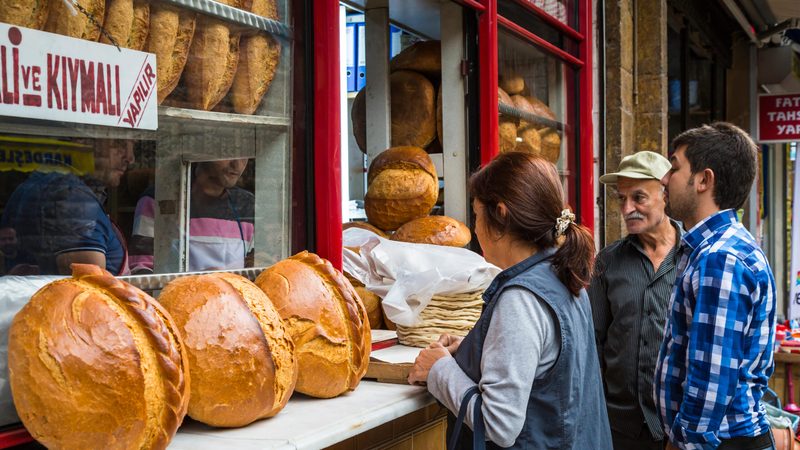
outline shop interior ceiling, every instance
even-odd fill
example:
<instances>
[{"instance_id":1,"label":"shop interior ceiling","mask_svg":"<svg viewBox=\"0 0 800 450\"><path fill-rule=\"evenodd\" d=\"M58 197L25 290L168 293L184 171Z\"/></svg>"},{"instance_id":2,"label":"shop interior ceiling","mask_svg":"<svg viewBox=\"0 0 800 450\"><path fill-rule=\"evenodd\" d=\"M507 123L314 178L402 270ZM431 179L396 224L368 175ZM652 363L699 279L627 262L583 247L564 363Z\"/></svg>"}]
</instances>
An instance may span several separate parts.
<instances>
[{"instance_id":1,"label":"shop interior ceiling","mask_svg":"<svg viewBox=\"0 0 800 450\"><path fill-rule=\"evenodd\" d=\"M368 8L376 8L388 6L389 10L390 21L397 26L414 33L425 39L440 39L440 0L344 0L340 3L363 12Z\"/></svg>"}]
</instances>

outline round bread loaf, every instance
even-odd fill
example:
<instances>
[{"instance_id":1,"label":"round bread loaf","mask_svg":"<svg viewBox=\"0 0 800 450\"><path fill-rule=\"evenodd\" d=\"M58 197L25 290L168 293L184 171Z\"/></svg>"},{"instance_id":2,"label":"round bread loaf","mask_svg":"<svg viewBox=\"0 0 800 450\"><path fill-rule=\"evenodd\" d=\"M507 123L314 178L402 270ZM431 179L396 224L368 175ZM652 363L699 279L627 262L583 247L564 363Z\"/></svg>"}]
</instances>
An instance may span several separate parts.
<instances>
[{"instance_id":1,"label":"round bread loaf","mask_svg":"<svg viewBox=\"0 0 800 450\"><path fill-rule=\"evenodd\" d=\"M559 160L561 149L561 138L558 132L552 128L542 128L539 132L541 143L541 156L547 160L555 164Z\"/></svg>"},{"instance_id":2,"label":"round bread loaf","mask_svg":"<svg viewBox=\"0 0 800 450\"><path fill-rule=\"evenodd\" d=\"M538 156L542 156L542 149L541 136L538 129L529 126L524 128L520 127L517 133L519 139L513 151L517 151L527 153Z\"/></svg>"},{"instance_id":3,"label":"round bread loaf","mask_svg":"<svg viewBox=\"0 0 800 450\"><path fill-rule=\"evenodd\" d=\"M165 449L186 414L189 398L189 361L178 331L168 313L152 298L138 289L114 278L111 274L94 265L72 264L73 277L50 283L37 292L13 320L9 333L8 353L10 381L14 403L22 422L34 438L49 448L70 449L108 448L121 449Z\"/></svg>"},{"instance_id":4,"label":"round bread loaf","mask_svg":"<svg viewBox=\"0 0 800 450\"><path fill-rule=\"evenodd\" d=\"M512 99L502 88L498 88L498 104L503 104L511 107L515 107L515 105Z\"/></svg>"},{"instance_id":5,"label":"round bread loaf","mask_svg":"<svg viewBox=\"0 0 800 450\"><path fill-rule=\"evenodd\" d=\"M71 37L83 39L91 41L97 41L100 34L100 28L103 24L105 14L106 0L77 0L77 2L85 12L73 13L72 9L78 10L73 6L67 6L66 2L62 0L50 0L46 23L43 30L45 31ZM90 20L86 13L94 17L95 21Z\"/></svg>"},{"instance_id":6,"label":"round bread loaf","mask_svg":"<svg viewBox=\"0 0 800 450\"><path fill-rule=\"evenodd\" d=\"M368 189L364 199L366 214L370 223L383 230L394 230L410 220L428 215L436 202L438 195L438 178L435 167L431 159L422 148L406 146L390 148L378 155L371 163L368 174Z\"/></svg>"},{"instance_id":7,"label":"round bread loaf","mask_svg":"<svg viewBox=\"0 0 800 450\"><path fill-rule=\"evenodd\" d=\"M108 0L106 7L106 15L104 25L106 33L101 33L99 42L109 44L116 44L122 47L140 51L145 45L149 29L150 4L144 0Z\"/></svg>"},{"instance_id":8,"label":"round bread loaf","mask_svg":"<svg viewBox=\"0 0 800 450\"><path fill-rule=\"evenodd\" d=\"M530 114L535 114L535 110L528 100L524 97L520 95L512 95L511 98L513 102L515 107L522 112ZM531 126L531 123L520 118L519 123L519 128L518 133L523 129Z\"/></svg>"},{"instance_id":9,"label":"round bread loaf","mask_svg":"<svg viewBox=\"0 0 800 450\"><path fill-rule=\"evenodd\" d=\"M471 240L471 233L468 227L464 224L457 220L447 216L427 216L410 221L402 226L392 235L391 239L397 241L429 244L460 247L466 246Z\"/></svg>"},{"instance_id":10,"label":"round bread loaf","mask_svg":"<svg viewBox=\"0 0 800 450\"><path fill-rule=\"evenodd\" d=\"M522 93L525 87L524 79L516 74L512 72L507 72L509 73L500 74L498 82L500 88L502 89L510 95L514 95Z\"/></svg>"},{"instance_id":11,"label":"round bread loaf","mask_svg":"<svg viewBox=\"0 0 800 450\"><path fill-rule=\"evenodd\" d=\"M342 227L343 231L350 228L359 228L367 230L372 232L383 238L388 239L389 236L382 230L367 222L358 222L354 221L352 222L344 223Z\"/></svg>"},{"instance_id":12,"label":"round bread loaf","mask_svg":"<svg viewBox=\"0 0 800 450\"><path fill-rule=\"evenodd\" d=\"M435 98L435 90L433 84L421 74L410 71L403 70L395 72L390 75L391 108L391 134L392 146L414 146L425 148L434 140L436 133ZM355 98L351 111L351 116L355 140L361 150L366 152L366 102L365 89L362 89Z\"/></svg>"},{"instance_id":13,"label":"round bread loaf","mask_svg":"<svg viewBox=\"0 0 800 450\"><path fill-rule=\"evenodd\" d=\"M441 45L439 40L430 40L417 42L398 53L390 62L390 71L409 70L421 73L435 80L441 79Z\"/></svg>"},{"instance_id":14,"label":"round bread loaf","mask_svg":"<svg viewBox=\"0 0 800 450\"><path fill-rule=\"evenodd\" d=\"M315 254L304 251L279 262L263 271L256 280L256 284L266 293L280 314L295 343L295 349L299 364L296 391L321 398L331 398L356 388L367 369L371 344L370 328L366 309L348 280L328 262Z\"/></svg>"},{"instance_id":15,"label":"round bread loaf","mask_svg":"<svg viewBox=\"0 0 800 450\"><path fill-rule=\"evenodd\" d=\"M157 299L171 314L183 337L189 357L192 382L188 414L194 419L212 426L223 427L244 426L256 420L274 416L285 406L294 389L297 378L297 362L294 352L294 345L278 313L264 292L246 278L231 273L214 273L203 275L181 277L167 284Z\"/></svg>"},{"instance_id":16,"label":"round bread loaf","mask_svg":"<svg viewBox=\"0 0 800 450\"><path fill-rule=\"evenodd\" d=\"M537 98L530 96L525 97L532 109L532 114L555 121L558 121L557 117L553 111L543 102ZM537 128L543 128L543 126L537 126Z\"/></svg>"},{"instance_id":17,"label":"round bread loaf","mask_svg":"<svg viewBox=\"0 0 800 450\"><path fill-rule=\"evenodd\" d=\"M381 305L381 298L377 295L370 291L357 279L345 271L344 275L351 284L361 300L367 312L370 326L370 329L377 329L381 328L383 321L383 315ZM358 252L359 248L354 248L353 250Z\"/></svg>"},{"instance_id":18,"label":"round bread loaf","mask_svg":"<svg viewBox=\"0 0 800 450\"><path fill-rule=\"evenodd\" d=\"M191 44L195 33L196 13L184 8L179 8L162 3L153 3L150 8L150 24L147 41L144 47L147 52L156 54L157 66L157 89L158 103L161 104L177 85L184 69Z\"/></svg>"},{"instance_id":19,"label":"round bread loaf","mask_svg":"<svg viewBox=\"0 0 800 450\"><path fill-rule=\"evenodd\" d=\"M517 126L515 121L505 116L500 116L498 132L499 134L499 150L501 153L514 150L517 145Z\"/></svg>"},{"instance_id":20,"label":"round bread loaf","mask_svg":"<svg viewBox=\"0 0 800 450\"><path fill-rule=\"evenodd\" d=\"M3 0L0 10L0 22L40 30L44 27L47 21L49 10L49 3L56 0Z\"/></svg>"}]
</instances>

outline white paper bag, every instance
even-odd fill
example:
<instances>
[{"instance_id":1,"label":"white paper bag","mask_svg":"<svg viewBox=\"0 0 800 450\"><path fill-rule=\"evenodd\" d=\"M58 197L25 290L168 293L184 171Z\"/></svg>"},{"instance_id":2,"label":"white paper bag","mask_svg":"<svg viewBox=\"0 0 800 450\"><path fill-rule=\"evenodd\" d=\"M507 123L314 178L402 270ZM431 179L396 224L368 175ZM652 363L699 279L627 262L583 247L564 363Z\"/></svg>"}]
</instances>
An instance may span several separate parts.
<instances>
[{"instance_id":1,"label":"white paper bag","mask_svg":"<svg viewBox=\"0 0 800 450\"><path fill-rule=\"evenodd\" d=\"M464 293L485 289L501 270L488 262L481 256L464 248L400 242L384 239L366 229L350 228L343 232L343 243L345 247L359 247L360 253L344 248L343 263L345 271L363 283L370 290L383 298L382 304L384 312L391 321L403 326L415 326L418 322L419 314L427 305L433 295L446 295Z\"/></svg>"}]
</instances>

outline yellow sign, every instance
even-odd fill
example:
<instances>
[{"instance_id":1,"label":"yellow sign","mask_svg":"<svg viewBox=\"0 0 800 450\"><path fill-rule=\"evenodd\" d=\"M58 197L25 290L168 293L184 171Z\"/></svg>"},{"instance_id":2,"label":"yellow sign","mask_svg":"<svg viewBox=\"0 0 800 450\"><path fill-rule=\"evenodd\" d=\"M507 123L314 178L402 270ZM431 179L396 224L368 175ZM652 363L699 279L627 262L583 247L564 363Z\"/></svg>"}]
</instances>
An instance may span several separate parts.
<instances>
[{"instance_id":1,"label":"yellow sign","mask_svg":"<svg viewBox=\"0 0 800 450\"><path fill-rule=\"evenodd\" d=\"M91 147L79 143L60 141L56 139L0 136L0 171L11 171L30 172L34 171L47 172L73 173L80 176L94 171L94 156Z\"/></svg>"}]
</instances>

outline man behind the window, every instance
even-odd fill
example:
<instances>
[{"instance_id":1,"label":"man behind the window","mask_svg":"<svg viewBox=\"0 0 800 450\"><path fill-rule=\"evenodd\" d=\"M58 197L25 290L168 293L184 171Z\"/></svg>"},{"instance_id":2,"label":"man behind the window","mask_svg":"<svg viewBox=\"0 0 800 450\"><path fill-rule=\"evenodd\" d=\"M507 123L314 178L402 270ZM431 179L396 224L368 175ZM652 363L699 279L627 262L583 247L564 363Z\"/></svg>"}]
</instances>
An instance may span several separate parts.
<instances>
[{"instance_id":1,"label":"man behind the window","mask_svg":"<svg viewBox=\"0 0 800 450\"><path fill-rule=\"evenodd\" d=\"M105 211L106 189L118 187L122 177L134 160L133 141L104 139L96 139L91 142L94 154L94 172L80 177L68 169L61 172L35 172L13 192L5 208L0 226L13 228L17 234L21 249L34 255L41 274L70 274L70 263L87 263L97 265L116 275L127 272L127 253L122 235Z\"/></svg>"},{"instance_id":2,"label":"man behind the window","mask_svg":"<svg viewBox=\"0 0 800 450\"><path fill-rule=\"evenodd\" d=\"M671 310L660 351L655 383L655 398L669 442L667 448L694 449L772 449L773 445L764 407L760 401L772 373L775 315L775 287L773 275L764 254L749 232L737 220L736 209L740 208L748 195L756 173L756 145L744 131L730 124L720 122L685 131L673 141L672 168L662 180L668 192L668 213L675 219L682 221L687 231L682 238L677 278L671 300Z\"/></svg>"}]
</instances>

